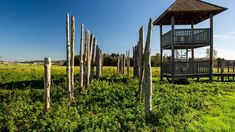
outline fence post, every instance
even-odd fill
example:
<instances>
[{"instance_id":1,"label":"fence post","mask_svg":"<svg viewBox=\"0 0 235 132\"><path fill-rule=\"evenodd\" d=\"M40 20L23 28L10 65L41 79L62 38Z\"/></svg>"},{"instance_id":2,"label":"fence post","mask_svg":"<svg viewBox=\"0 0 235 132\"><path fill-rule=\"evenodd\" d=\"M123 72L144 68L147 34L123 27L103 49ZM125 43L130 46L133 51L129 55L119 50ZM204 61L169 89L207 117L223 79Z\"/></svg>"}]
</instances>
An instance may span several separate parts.
<instances>
[{"instance_id":1,"label":"fence post","mask_svg":"<svg viewBox=\"0 0 235 132\"><path fill-rule=\"evenodd\" d=\"M51 58L44 58L44 86L45 92L44 96L45 106L45 112L47 112L50 107L50 99L51 101L50 97L51 81Z\"/></svg>"}]
</instances>

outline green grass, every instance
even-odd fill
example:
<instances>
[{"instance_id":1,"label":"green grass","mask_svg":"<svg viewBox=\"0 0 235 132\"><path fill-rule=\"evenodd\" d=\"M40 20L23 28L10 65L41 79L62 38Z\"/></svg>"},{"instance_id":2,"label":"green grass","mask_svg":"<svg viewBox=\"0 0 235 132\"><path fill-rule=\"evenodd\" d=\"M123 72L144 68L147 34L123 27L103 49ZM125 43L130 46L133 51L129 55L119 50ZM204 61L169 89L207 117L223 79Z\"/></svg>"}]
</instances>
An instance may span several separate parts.
<instances>
[{"instance_id":1,"label":"green grass","mask_svg":"<svg viewBox=\"0 0 235 132\"><path fill-rule=\"evenodd\" d=\"M73 130L82 131L107 131L111 130L116 131L149 131L153 130L162 131L179 131L183 130L194 131L235 131L235 82L210 82L205 79L199 82L190 79L190 84L184 85L177 85L171 84L166 81L159 81L159 68L153 68L153 108L151 121L147 123L145 120L143 103L136 101L136 93L138 86L138 81L122 75L116 75L116 67L104 67L103 77L99 80L95 79L91 84L90 88L80 91L78 85L79 79L76 75L75 86L75 101L71 104L66 98L65 75L65 67L52 65L52 81L58 83L53 83L51 94L52 101L50 111L44 115L43 110L44 109L43 98L44 93L43 86L43 65L2 64L0 64L0 86L5 86L0 88L0 129L3 131L22 131L26 130L53 131ZM78 74L79 67L75 67L75 74ZM33 83L19 85L28 81ZM37 83L32 85L36 79Z\"/></svg>"}]
</instances>

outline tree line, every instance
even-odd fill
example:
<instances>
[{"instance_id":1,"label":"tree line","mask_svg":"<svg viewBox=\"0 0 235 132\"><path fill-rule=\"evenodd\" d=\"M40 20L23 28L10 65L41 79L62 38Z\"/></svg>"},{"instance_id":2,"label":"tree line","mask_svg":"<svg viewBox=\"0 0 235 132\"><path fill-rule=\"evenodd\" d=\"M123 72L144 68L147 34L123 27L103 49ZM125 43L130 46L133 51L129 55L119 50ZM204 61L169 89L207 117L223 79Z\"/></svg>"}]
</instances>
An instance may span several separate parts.
<instances>
[{"instance_id":1,"label":"tree line","mask_svg":"<svg viewBox=\"0 0 235 132\"><path fill-rule=\"evenodd\" d=\"M120 54L112 53L110 54L103 54L103 65L106 66L117 66L118 58L118 56L122 55ZM153 67L157 67L160 66L160 53L158 53L154 55L151 58L151 64ZM76 55L74 61L75 59L75 66L79 66L80 64L80 55ZM56 63L60 65L66 65L66 62L61 60L62 61L57 61ZM130 61L130 65L133 66L133 59L131 56Z\"/></svg>"},{"instance_id":2,"label":"tree line","mask_svg":"<svg viewBox=\"0 0 235 132\"><path fill-rule=\"evenodd\" d=\"M103 65L106 66L117 66L118 58L121 54L113 53L109 54L105 53L103 55ZM156 53L156 54L151 56L151 63L152 67L159 67L160 65L160 53ZM218 53L215 49L213 53L213 57L214 65L218 64L217 63L217 55ZM79 66L80 64L80 55L76 55L75 58L75 66ZM209 57L209 49L207 49L206 52L206 56L203 58L199 58L202 59L208 59ZM169 60L170 58L171 57L166 55L168 54L163 54L163 60ZM66 62L64 61L57 61L56 63L59 65L66 65ZM131 56L130 61L130 66L133 66L133 59Z\"/></svg>"}]
</instances>

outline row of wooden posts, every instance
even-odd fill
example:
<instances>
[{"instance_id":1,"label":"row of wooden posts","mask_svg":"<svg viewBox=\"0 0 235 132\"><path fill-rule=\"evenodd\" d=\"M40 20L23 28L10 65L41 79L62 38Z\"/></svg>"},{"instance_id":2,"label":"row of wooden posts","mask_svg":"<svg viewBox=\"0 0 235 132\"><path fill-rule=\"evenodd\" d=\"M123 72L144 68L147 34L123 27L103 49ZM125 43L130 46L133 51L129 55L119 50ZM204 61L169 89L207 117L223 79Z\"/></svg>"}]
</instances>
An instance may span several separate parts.
<instances>
[{"instance_id":1,"label":"row of wooden posts","mask_svg":"<svg viewBox=\"0 0 235 132\"><path fill-rule=\"evenodd\" d=\"M139 39L137 45L133 47L133 76L134 78L138 78L138 91L137 98L139 101L144 100L145 104L145 114L147 119L150 118L152 107L152 81L151 62L151 47L150 49L151 44L152 34L152 30L153 26L152 19L149 20L148 28L146 44L144 49L144 30L143 26L140 28L139 33ZM125 62L127 62L127 74L129 77L130 73L130 51L127 51L127 59L124 54L119 56L118 55L117 69L117 73L121 74L125 74Z\"/></svg>"},{"instance_id":2,"label":"row of wooden posts","mask_svg":"<svg viewBox=\"0 0 235 132\"><path fill-rule=\"evenodd\" d=\"M138 44L134 47L133 58L134 71L133 76L139 79L138 94L138 100L144 100L145 106L145 114L147 119L150 117L152 108L152 83L151 60L151 49L150 49L152 34L152 30L153 24L151 18L149 21L146 44L144 49L144 31L143 27L140 28L139 33L139 39ZM101 75L102 67L102 51L97 45L97 41L95 37L86 29L86 35L84 47L84 52L83 54L84 32L84 26L82 23L81 29L80 52L80 87L88 87L92 80L94 75L94 66L97 66L96 74L98 77ZM71 45L70 47L69 14L67 14L66 21L66 49L67 57L66 55L67 63L67 69L66 67L67 74L67 78L66 85L68 89L68 95L69 99L73 99L74 81L74 57L75 23L75 19L72 15L71 34ZM45 112L50 108L50 98L51 76L51 58L45 58L44 63L44 76L45 98ZM130 51L127 51L127 58L123 55L118 57L118 62L117 66L118 72L124 74L125 72L125 63L127 59L127 70L128 76L130 73Z\"/></svg>"},{"instance_id":3,"label":"row of wooden posts","mask_svg":"<svg viewBox=\"0 0 235 132\"><path fill-rule=\"evenodd\" d=\"M130 51L128 51L130 50L126 51L126 55L124 54L123 54L119 56L118 55L117 66L117 73L120 74L125 74L125 67L127 67L127 70L126 70L128 78L130 75Z\"/></svg>"},{"instance_id":4,"label":"row of wooden posts","mask_svg":"<svg viewBox=\"0 0 235 132\"><path fill-rule=\"evenodd\" d=\"M103 63L103 54L97 43L97 40L93 34L90 34L90 30L86 30L85 35L85 42L84 39L84 26L82 23L81 27L80 46L80 82L79 84L80 88L88 88L93 79L95 74L95 65L96 67L96 75L98 79L101 76ZM71 27L69 23L70 18L68 13L67 12L66 19L66 71L66 85L68 92L68 97L70 100L73 99L74 93L74 61L75 49L74 51L75 43L75 18L73 15L71 18ZM45 103L45 113L50 107L50 100L51 78L51 58L45 58L44 61L44 83L45 93L44 97Z\"/></svg>"}]
</instances>

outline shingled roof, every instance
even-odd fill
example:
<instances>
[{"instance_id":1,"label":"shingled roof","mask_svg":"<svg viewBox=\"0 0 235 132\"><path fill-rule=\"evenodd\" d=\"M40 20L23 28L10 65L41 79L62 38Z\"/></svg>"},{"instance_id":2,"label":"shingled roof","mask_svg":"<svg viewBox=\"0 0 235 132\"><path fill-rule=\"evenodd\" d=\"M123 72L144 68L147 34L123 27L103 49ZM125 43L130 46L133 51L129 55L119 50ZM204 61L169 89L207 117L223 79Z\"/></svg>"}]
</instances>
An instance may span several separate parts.
<instances>
[{"instance_id":1,"label":"shingled roof","mask_svg":"<svg viewBox=\"0 0 235 132\"><path fill-rule=\"evenodd\" d=\"M154 25L170 25L171 23L171 16L174 16L175 18L175 24L178 25L187 25L192 23L196 24L201 22L209 18L210 18L210 14L216 15L226 10L227 8L216 5L199 0L176 0L159 18L154 21Z\"/></svg>"}]
</instances>

